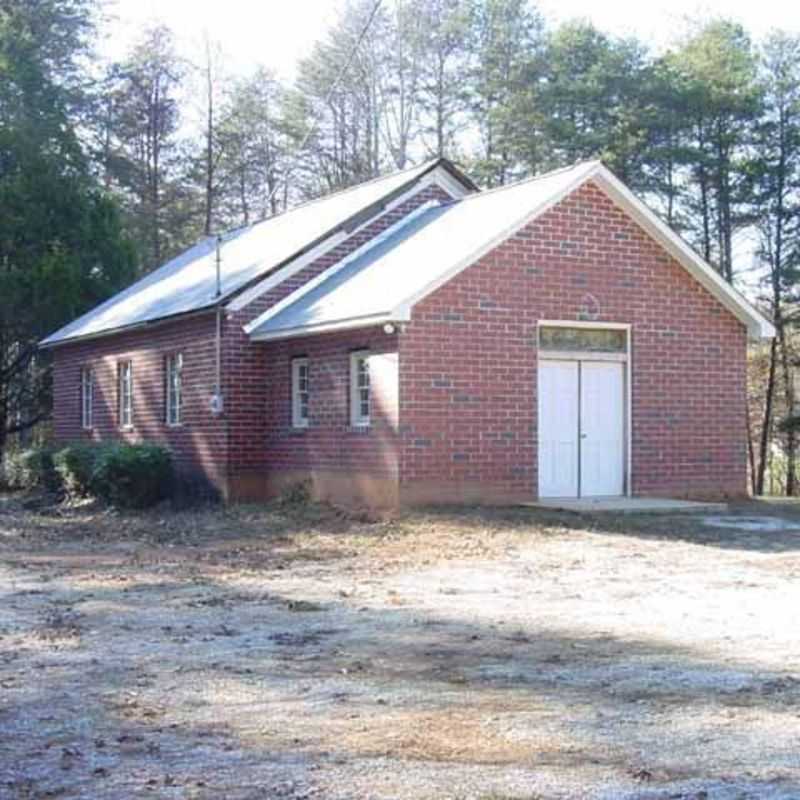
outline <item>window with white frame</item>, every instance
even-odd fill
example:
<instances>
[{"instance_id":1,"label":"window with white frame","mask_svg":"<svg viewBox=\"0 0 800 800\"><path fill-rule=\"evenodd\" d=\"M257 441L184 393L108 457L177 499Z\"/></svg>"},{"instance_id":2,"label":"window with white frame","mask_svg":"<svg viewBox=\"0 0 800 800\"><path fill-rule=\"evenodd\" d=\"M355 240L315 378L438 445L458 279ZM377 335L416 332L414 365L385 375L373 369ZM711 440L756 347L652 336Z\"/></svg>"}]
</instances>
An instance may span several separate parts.
<instances>
[{"instance_id":1,"label":"window with white frame","mask_svg":"<svg viewBox=\"0 0 800 800\"><path fill-rule=\"evenodd\" d=\"M181 353L175 353L166 357L166 423L171 426L179 426L182 422L182 378L183 358Z\"/></svg>"},{"instance_id":2,"label":"window with white frame","mask_svg":"<svg viewBox=\"0 0 800 800\"><path fill-rule=\"evenodd\" d=\"M93 395L94 373L93 369L87 366L82 368L81 373L81 424L84 429L91 429L93 426Z\"/></svg>"},{"instance_id":3,"label":"window with white frame","mask_svg":"<svg viewBox=\"0 0 800 800\"><path fill-rule=\"evenodd\" d=\"M369 362L369 351L359 351L351 353L350 373L350 407L351 425L359 427L365 427L370 425L371 404Z\"/></svg>"},{"instance_id":4,"label":"window with white frame","mask_svg":"<svg viewBox=\"0 0 800 800\"><path fill-rule=\"evenodd\" d=\"M310 399L309 362L306 357L292 359L292 427L297 428L306 428L309 424L309 403Z\"/></svg>"},{"instance_id":5,"label":"window with white frame","mask_svg":"<svg viewBox=\"0 0 800 800\"><path fill-rule=\"evenodd\" d=\"M119 423L122 428L132 427L133 421L133 374L131 361L123 361L118 363L118 404Z\"/></svg>"}]
</instances>

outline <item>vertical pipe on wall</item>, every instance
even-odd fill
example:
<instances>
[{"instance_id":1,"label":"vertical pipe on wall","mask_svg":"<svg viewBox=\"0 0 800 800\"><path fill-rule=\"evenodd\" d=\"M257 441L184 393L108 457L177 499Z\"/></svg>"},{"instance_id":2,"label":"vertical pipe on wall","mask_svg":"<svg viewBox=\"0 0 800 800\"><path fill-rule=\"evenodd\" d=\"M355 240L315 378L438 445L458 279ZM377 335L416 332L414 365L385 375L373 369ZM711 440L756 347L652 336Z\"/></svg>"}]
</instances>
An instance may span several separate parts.
<instances>
[{"instance_id":1,"label":"vertical pipe on wall","mask_svg":"<svg viewBox=\"0 0 800 800\"><path fill-rule=\"evenodd\" d=\"M221 299L222 295L221 282L221 254L222 238L219 234L216 238L215 266L216 272L216 299L217 297L215 328L215 366L214 389L211 403L212 413L217 415L223 412L221 340L222 336L222 308Z\"/></svg>"}]
</instances>

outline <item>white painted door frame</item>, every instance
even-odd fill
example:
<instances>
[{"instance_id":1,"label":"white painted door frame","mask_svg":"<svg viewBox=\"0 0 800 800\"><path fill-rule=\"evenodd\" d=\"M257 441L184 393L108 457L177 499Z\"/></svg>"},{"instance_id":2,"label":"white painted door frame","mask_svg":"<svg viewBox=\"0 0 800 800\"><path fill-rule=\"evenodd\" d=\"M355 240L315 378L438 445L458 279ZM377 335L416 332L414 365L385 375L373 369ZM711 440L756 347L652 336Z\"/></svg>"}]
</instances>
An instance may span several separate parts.
<instances>
[{"instance_id":1,"label":"white painted door frame","mask_svg":"<svg viewBox=\"0 0 800 800\"><path fill-rule=\"evenodd\" d=\"M633 344L630 324L594 321L542 320L537 323L537 353L539 361L545 360L566 361L615 361L624 363L623 379L624 385L623 424L624 428L623 443L623 477L624 495L632 496L632 378ZM576 351L542 351L539 347L539 327L560 327L621 330L626 331L626 353ZM538 450L538 413L537 415L537 452ZM538 368L537 371L537 398L538 396Z\"/></svg>"}]
</instances>

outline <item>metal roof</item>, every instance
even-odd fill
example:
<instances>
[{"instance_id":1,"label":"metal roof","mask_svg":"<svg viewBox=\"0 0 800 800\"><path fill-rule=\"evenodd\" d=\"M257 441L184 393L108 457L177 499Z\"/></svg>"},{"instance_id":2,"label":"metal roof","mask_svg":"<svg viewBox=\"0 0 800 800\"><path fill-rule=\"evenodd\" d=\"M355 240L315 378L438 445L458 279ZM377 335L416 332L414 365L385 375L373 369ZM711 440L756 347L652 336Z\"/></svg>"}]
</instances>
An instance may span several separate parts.
<instances>
[{"instance_id":1,"label":"metal roof","mask_svg":"<svg viewBox=\"0 0 800 800\"><path fill-rule=\"evenodd\" d=\"M124 290L43 340L42 345L55 345L72 339L106 334L178 315L210 308L247 286L256 279L317 243L373 206L402 191L441 163L469 187L471 182L442 159L435 159L419 166L368 182L304 204L255 224L226 233L221 238L221 297L217 295L216 267L215 263L217 237L208 237Z\"/></svg>"},{"instance_id":2,"label":"metal roof","mask_svg":"<svg viewBox=\"0 0 800 800\"><path fill-rule=\"evenodd\" d=\"M769 337L775 333L772 325L599 162L588 162L435 207L424 207L328 270L253 321L246 330L254 340L270 340L410 319L412 306L587 181L594 180L726 307L746 324L752 337Z\"/></svg>"}]
</instances>

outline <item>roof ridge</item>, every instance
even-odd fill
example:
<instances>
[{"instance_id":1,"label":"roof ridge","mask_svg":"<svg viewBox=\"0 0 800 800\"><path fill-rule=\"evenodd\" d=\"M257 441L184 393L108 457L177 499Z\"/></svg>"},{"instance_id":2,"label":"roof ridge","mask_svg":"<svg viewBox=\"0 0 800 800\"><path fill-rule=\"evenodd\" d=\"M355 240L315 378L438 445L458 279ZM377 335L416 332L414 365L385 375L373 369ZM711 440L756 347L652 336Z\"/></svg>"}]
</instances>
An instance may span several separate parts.
<instances>
[{"instance_id":1,"label":"roof ridge","mask_svg":"<svg viewBox=\"0 0 800 800\"><path fill-rule=\"evenodd\" d=\"M423 171L442 160L439 156L409 167L402 170L393 171L319 196L299 203L269 216L251 223L234 227L223 232L219 235L224 237L244 229L252 229L257 226L306 207L332 198L337 197L360 188L374 184L380 181L399 176L416 170Z\"/></svg>"}]
</instances>

